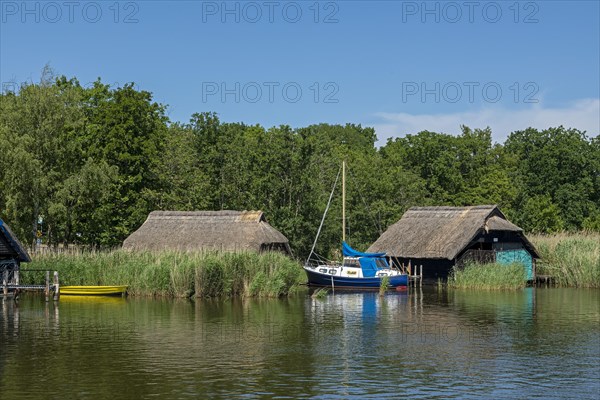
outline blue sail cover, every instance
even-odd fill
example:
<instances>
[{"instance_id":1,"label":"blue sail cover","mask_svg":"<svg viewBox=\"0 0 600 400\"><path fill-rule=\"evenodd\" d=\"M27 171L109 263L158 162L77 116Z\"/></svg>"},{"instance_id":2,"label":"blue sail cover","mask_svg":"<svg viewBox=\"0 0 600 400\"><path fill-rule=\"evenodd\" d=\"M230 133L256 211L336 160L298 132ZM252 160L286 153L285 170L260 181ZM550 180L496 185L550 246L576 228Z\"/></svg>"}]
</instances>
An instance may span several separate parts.
<instances>
[{"instance_id":1,"label":"blue sail cover","mask_svg":"<svg viewBox=\"0 0 600 400\"><path fill-rule=\"evenodd\" d=\"M359 259L359 260L363 274L364 277L373 277L375 276L378 269L378 267L376 263L375 258L368 257L364 257Z\"/></svg>"},{"instance_id":2,"label":"blue sail cover","mask_svg":"<svg viewBox=\"0 0 600 400\"><path fill-rule=\"evenodd\" d=\"M368 257L379 258L383 257L387 254L385 253L363 253L353 249L346 242L342 242L342 250L343 256L348 257Z\"/></svg>"},{"instance_id":3,"label":"blue sail cover","mask_svg":"<svg viewBox=\"0 0 600 400\"><path fill-rule=\"evenodd\" d=\"M344 241L342 245L342 250L344 257L358 257L364 277L374 277L379 269L383 267L388 267L387 261L384 259L386 253L364 253L357 251L353 249Z\"/></svg>"}]
</instances>

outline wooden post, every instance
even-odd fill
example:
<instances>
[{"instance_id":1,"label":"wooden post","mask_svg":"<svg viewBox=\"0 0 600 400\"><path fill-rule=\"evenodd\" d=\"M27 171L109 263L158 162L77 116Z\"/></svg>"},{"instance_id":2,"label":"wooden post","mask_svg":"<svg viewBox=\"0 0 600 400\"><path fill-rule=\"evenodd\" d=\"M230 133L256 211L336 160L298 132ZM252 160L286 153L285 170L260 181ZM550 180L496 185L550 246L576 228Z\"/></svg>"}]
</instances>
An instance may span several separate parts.
<instances>
[{"instance_id":1,"label":"wooden post","mask_svg":"<svg viewBox=\"0 0 600 400\"><path fill-rule=\"evenodd\" d=\"M45 285L45 299L47 303L49 301L50 283L50 271L48 270L46 270Z\"/></svg>"},{"instance_id":2,"label":"wooden post","mask_svg":"<svg viewBox=\"0 0 600 400\"><path fill-rule=\"evenodd\" d=\"M421 263L420 268L420 286L422 286L423 276L423 266Z\"/></svg>"},{"instance_id":3,"label":"wooden post","mask_svg":"<svg viewBox=\"0 0 600 400\"><path fill-rule=\"evenodd\" d=\"M5 298L8 294L8 268L4 270L3 277L3 292Z\"/></svg>"},{"instance_id":4,"label":"wooden post","mask_svg":"<svg viewBox=\"0 0 600 400\"><path fill-rule=\"evenodd\" d=\"M15 302L18 300L20 291L19 284L20 286L20 275L19 266L17 266L17 267L13 273L14 279L14 283L16 287L14 291L14 298L13 298Z\"/></svg>"},{"instance_id":5,"label":"wooden post","mask_svg":"<svg viewBox=\"0 0 600 400\"><path fill-rule=\"evenodd\" d=\"M58 301L60 296L59 280L57 271L54 271L54 301Z\"/></svg>"},{"instance_id":6,"label":"wooden post","mask_svg":"<svg viewBox=\"0 0 600 400\"><path fill-rule=\"evenodd\" d=\"M335 289L334 284L333 276L331 276L332 294L333 293L335 293Z\"/></svg>"}]
</instances>

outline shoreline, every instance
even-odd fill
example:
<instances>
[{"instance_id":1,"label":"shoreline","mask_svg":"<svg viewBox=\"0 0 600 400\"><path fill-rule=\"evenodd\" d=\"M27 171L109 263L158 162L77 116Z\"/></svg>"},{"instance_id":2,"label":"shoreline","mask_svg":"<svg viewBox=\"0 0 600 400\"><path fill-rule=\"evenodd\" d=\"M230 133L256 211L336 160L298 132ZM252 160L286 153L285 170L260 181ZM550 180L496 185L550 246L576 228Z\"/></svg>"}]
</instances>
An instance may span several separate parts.
<instances>
[{"instance_id":1,"label":"shoreline","mask_svg":"<svg viewBox=\"0 0 600 400\"><path fill-rule=\"evenodd\" d=\"M128 294L137 297L207 298L239 296L244 297L286 297L306 285L306 276L299 262L279 253L266 253L240 252L234 253L216 252L182 252L174 251L152 252L131 252L118 249L105 251L84 251L73 253L53 253L34 255L33 261L21 267L21 283L32 283L44 281L39 272L29 272L28 269L46 269L58 271L61 285L128 285ZM549 287L600 288L600 234L579 232L550 235L532 235L531 239L542 256L537 265L536 275L552 276L554 284ZM518 290L527 286L527 282L518 265L471 265L459 271L452 272L447 281L436 283L456 290Z\"/></svg>"}]
</instances>

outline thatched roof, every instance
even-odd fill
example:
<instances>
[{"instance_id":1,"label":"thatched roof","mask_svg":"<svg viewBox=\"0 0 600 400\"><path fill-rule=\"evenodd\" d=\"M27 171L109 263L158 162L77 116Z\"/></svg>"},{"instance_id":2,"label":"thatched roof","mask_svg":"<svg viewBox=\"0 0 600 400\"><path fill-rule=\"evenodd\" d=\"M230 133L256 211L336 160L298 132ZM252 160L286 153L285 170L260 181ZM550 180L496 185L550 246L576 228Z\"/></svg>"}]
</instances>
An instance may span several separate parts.
<instances>
[{"instance_id":1,"label":"thatched roof","mask_svg":"<svg viewBox=\"0 0 600 400\"><path fill-rule=\"evenodd\" d=\"M534 257L538 257L537 251L524 235L522 229L508 221L496 205L485 205L483 206L457 207L413 207L408 210L399 221L389 227L377 241L372 244L368 251L373 252L386 251L389 256L407 258L427 258L452 260L472 242L479 233L494 231L509 231L517 233L523 241L526 248L531 252Z\"/></svg>"},{"instance_id":2,"label":"thatched roof","mask_svg":"<svg viewBox=\"0 0 600 400\"><path fill-rule=\"evenodd\" d=\"M25 249L11 230L8 225L6 225L0 218L0 259L14 259L21 262L29 262L31 261L30 257Z\"/></svg>"},{"instance_id":3,"label":"thatched roof","mask_svg":"<svg viewBox=\"0 0 600 400\"><path fill-rule=\"evenodd\" d=\"M143 225L123 242L123 249L140 250L163 250L167 249L187 251L210 250L237 251L259 251L272 248L279 248L289 253L288 239L282 234L266 222L264 215L261 211L197 211L189 212L167 211L155 211L150 213Z\"/></svg>"}]
</instances>

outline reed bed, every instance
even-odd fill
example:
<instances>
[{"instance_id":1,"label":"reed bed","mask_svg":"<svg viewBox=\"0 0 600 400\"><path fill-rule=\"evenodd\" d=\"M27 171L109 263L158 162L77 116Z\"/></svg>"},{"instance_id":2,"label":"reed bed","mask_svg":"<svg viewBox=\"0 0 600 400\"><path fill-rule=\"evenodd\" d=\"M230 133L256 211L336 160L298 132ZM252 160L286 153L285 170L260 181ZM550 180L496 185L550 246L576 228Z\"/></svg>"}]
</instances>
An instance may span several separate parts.
<instances>
[{"instance_id":1,"label":"reed bed","mask_svg":"<svg viewBox=\"0 0 600 400\"><path fill-rule=\"evenodd\" d=\"M600 288L600 233L595 232L579 232L575 233L560 233L552 235L531 235L529 238L538 251L541 257L536 266L536 275L540 276L545 275L552 277L556 286L565 287L577 287ZM510 267L494 264L486 265L469 265L462 269L453 271L448 282L448 286L456 288L497 289L515 289L523 287L526 282L521 275L524 271L521 265Z\"/></svg>"},{"instance_id":2,"label":"reed bed","mask_svg":"<svg viewBox=\"0 0 600 400\"><path fill-rule=\"evenodd\" d=\"M556 285L563 287L579 287L600 288L600 233L578 232L580 233L561 233L553 235L533 235L529 237L540 253L541 260L537 265L537 275L547 275L553 277Z\"/></svg>"},{"instance_id":3,"label":"reed bed","mask_svg":"<svg viewBox=\"0 0 600 400\"><path fill-rule=\"evenodd\" d=\"M379 293L380 296L384 296L386 291L389 289L390 285L390 280L389 276L384 276L381 280L380 282Z\"/></svg>"},{"instance_id":4,"label":"reed bed","mask_svg":"<svg viewBox=\"0 0 600 400\"><path fill-rule=\"evenodd\" d=\"M453 288L464 289L498 290L519 289L523 288L527 285L526 273L522 264L516 263L506 265L495 263L489 264L469 264L462 268L453 270L448 280L448 286Z\"/></svg>"},{"instance_id":5,"label":"reed bed","mask_svg":"<svg viewBox=\"0 0 600 400\"><path fill-rule=\"evenodd\" d=\"M28 269L46 269L58 271L61 285L128 285L128 293L133 296L198 297L222 297L237 296L260 297L276 297L285 296L296 291L306 280L303 270L297 262L279 253L267 253L261 254L246 252L234 253L200 252L196 253L169 251L136 253L117 250L108 252L89 251L77 253L51 254L37 255L32 262L22 267L21 280L25 283L43 282L43 272L27 272Z\"/></svg>"}]
</instances>

